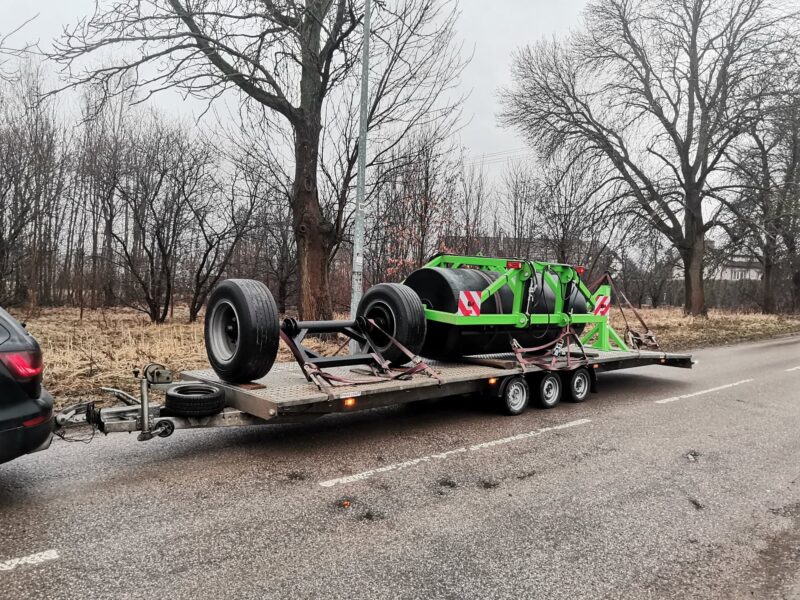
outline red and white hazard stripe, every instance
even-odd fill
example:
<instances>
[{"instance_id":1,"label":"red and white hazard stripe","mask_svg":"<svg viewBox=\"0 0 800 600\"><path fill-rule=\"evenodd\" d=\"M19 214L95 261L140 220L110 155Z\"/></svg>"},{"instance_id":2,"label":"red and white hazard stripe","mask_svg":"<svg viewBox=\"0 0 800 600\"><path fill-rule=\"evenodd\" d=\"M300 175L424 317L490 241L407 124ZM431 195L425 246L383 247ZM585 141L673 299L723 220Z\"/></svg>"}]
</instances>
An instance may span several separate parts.
<instances>
[{"instance_id":1,"label":"red and white hazard stripe","mask_svg":"<svg viewBox=\"0 0 800 600\"><path fill-rule=\"evenodd\" d=\"M459 296L458 309L458 314L462 316L480 316L481 308L481 291L462 291Z\"/></svg>"},{"instance_id":2,"label":"red and white hazard stripe","mask_svg":"<svg viewBox=\"0 0 800 600\"><path fill-rule=\"evenodd\" d=\"M597 316L605 316L609 314L610 309L611 305L611 301L610 296L601 295L597 297L595 301L595 306L593 314Z\"/></svg>"}]
</instances>

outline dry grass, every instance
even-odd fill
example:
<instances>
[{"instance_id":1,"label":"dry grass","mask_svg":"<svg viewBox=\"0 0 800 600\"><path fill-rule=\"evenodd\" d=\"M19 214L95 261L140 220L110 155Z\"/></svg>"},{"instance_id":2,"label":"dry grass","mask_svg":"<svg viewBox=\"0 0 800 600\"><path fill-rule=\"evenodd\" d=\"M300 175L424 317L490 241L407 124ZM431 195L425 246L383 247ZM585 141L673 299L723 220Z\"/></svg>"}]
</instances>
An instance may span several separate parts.
<instances>
[{"instance_id":1,"label":"dry grass","mask_svg":"<svg viewBox=\"0 0 800 600\"><path fill-rule=\"evenodd\" d=\"M800 315L764 315L756 313L716 310L711 310L707 319L700 318L684 317L680 308L659 308L640 311L645 321L653 331L662 348L668 351L677 351L708 346L722 345L773 337L785 334L800 332ZM624 330L624 322L618 310L613 310L612 315L612 324L621 334ZM625 312L632 329L641 332L642 328L630 310Z\"/></svg>"},{"instance_id":2,"label":"dry grass","mask_svg":"<svg viewBox=\"0 0 800 600\"><path fill-rule=\"evenodd\" d=\"M202 316L199 322L188 324L188 311L176 309L174 321L161 325L153 325L142 313L127 309L86 311L81 321L77 308L39 309L35 314L27 314L22 310L12 311L19 320L26 322L28 330L37 338L45 357L45 384L60 404L69 404L78 398L97 397L99 387L118 387L129 390L133 385L132 370L152 362L162 363L177 371L208 367L204 346ZM309 340L308 346L318 351L335 350L337 344ZM281 343L278 361L292 360L289 350Z\"/></svg>"},{"instance_id":3,"label":"dry grass","mask_svg":"<svg viewBox=\"0 0 800 600\"><path fill-rule=\"evenodd\" d=\"M78 398L96 397L100 386L132 388L131 369L149 362L161 362L176 370L203 368L207 366L204 347L202 322L188 324L186 311L177 311L173 322L162 325L151 325L141 313L124 309L86 312L80 321L78 309L44 309L32 314L15 310L16 316L27 323L29 329L39 341L45 355L46 370L45 379L48 389L58 398L59 404L66 404ZM679 309L668 308L641 311L665 350L677 350L757 339L793 332L800 332L800 317L775 316L717 311L712 311L708 319L684 318ZM625 330L620 314L613 314L613 322L620 332ZM278 360L292 360L289 351L282 344ZM319 350L335 348L337 344L316 342ZM631 313L627 316L634 329L641 329Z\"/></svg>"}]
</instances>

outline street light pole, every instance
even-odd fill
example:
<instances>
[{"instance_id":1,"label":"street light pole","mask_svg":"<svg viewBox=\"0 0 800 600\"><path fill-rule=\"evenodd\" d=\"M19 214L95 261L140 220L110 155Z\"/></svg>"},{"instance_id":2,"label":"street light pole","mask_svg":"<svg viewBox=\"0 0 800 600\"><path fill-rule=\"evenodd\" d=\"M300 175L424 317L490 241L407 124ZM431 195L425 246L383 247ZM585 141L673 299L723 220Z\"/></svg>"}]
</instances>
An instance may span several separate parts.
<instances>
[{"instance_id":1,"label":"street light pole","mask_svg":"<svg viewBox=\"0 0 800 600\"><path fill-rule=\"evenodd\" d=\"M353 233L351 307L351 319L355 319L358 304L361 299L363 290L364 230L364 215L366 164L367 130L369 94L368 95L370 23L371 0L365 0L363 26L364 35L362 61L362 70L358 151L358 165L356 199ZM350 341L350 352L354 354L357 350L356 342Z\"/></svg>"}]
</instances>

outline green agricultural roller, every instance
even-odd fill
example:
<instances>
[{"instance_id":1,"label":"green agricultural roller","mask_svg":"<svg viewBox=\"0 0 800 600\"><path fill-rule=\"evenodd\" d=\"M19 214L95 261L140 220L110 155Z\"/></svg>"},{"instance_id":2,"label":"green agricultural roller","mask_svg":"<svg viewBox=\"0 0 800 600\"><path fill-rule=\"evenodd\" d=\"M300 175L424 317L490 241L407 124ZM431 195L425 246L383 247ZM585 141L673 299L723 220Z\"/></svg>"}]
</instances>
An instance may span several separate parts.
<instances>
[{"instance_id":1,"label":"green agricultural roller","mask_svg":"<svg viewBox=\"0 0 800 600\"><path fill-rule=\"evenodd\" d=\"M227 280L215 289L208 301L205 332L207 352L212 367L223 380L237 382L254 380L268 373L277 355L278 339L283 338L305 370L362 364L401 365L414 361L416 356L453 361L465 356L505 353L515 349L529 352L544 351L561 341L589 346L598 350L629 350L626 344L607 322L612 288L607 282L591 292L581 278L581 267L532 260L439 254L409 275L403 283L380 283L370 288L361 300L354 321L280 321L272 296L264 284L249 280ZM362 349L354 355L320 356L304 348L301 343L308 334L340 333L354 339Z\"/></svg>"},{"instance_id":2,"label":"green agricultural roller","mask_svg":"<svg viewBox=\"0 0 800 600\"><path fill-rule=\"evenodd\" d=\"M463 356L511 351L511 340L526 348L546 346L559 338L568 326L586 344L601 350L610 350L613 343L620 350L628 350L623 340L608 324L611 290L609 285L601 285L592 293L581 279L583 269L569 265L529 260L440 254L409 275L402 285L414 291L422 306L425 324L424 334L411 337L410 333L419 331L421 327L410 327L409 320L416 321L420 318L397 302L391 303L389 289L397 284L380 284L370 289L361 302L357 313L378 324L382 330L393 331L404 345L423 356L438 359L453 359Z\"/></svg>"}]
</instances>

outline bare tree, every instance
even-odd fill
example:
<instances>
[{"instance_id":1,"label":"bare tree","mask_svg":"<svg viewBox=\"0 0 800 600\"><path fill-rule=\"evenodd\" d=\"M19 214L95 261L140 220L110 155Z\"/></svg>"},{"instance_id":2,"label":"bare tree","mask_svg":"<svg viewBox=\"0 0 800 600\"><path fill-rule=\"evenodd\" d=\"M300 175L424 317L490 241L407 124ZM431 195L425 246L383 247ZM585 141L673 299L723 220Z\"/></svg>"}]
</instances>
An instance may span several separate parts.
<instances>
[{"instance_id":1,"label":"bare tree","mask_svg":"<svg viewBox=\"0 0 800 600\"><path fill-rule=\"evenodd\" d=\"M455 201L458 169L452 148L446 140L429 135L428 129L417 130L395 150L392 159L385 162L375 175L380 181L371 207L367 231L367 247L365 255L368 281L375 282L389 280L400 280L414 269L422 265L437 250L448 250L446 236L449 224L455 221Z\"/></svg>"},{"instance_id":2,"label":"bare tree","mask_svg":"<svg viewBox=\"0 0 800 600\"><path fill-rule=\"evenodd\" d=\"M634 236L628 244L620 245L616 252L615 265L627 298L640 307L648 299L654 308L665 301L669 284L673 279L679 260L677 253L667 239L659 235L653 235L641 222L634 225L634 230L638 229L639 235Z\"/></svg>"},{"instance_id":3,"label":"bare tree","mask_svg":"<svg viewBox=\"0 0 800 600\"><path fill-rule=\"evenodd\" d=\"M118 202L113 205L114 227L111 233L115 243L115 250L125 268L127 276L122 285L131 306L146 313L154 323L163 323L168 316L173 299L176 272L183 235L191 221L190 204L200 205L193 199L203 193L203 177L209 158L205 149L194 144L182 130L165 123L156 116L141 123L139 128L130 132L131 140L121 177L116 186Z\"/></svg>"},{"instance_id":4,"label":"bare tree","mask_svg":"<svg viewBox=\"0 0 800 600\"><path fill-rule=\"evenodd\" d=\"M94 81L116 90L123 75L142 74L131 79L131 85L146 86L151 92L172 86L212 100L231 87L270 112L280 116L291 129L294 168L291 199L292 223L296 241L300 296L300 314L307 318L331 316L327 279L328 260L336 246L338 225L327 218L319 199L318 169L324 107L331 92L353 75L361 42L359 26L362 8L353 0L270 0L258 4L212 0L148 0L132 3L109 0L100 4L92 17L82 21L62 38L53 56L72 72L72 85ZM428 60L443 61L443 53L456 51L448 44L443 49L437 40L436 19L453 11L449 0L404 0L394 6L378 5L375 27L405 32L403 45L392 47L395 68L386 71L386 81L391 84L392 76L407 60L414 72L419 56L404 56L413 40L439 49L438 54L429 53ZM113 56L124 57L107 67L82 69L81 60L88 54L102 52L114 48ZM125 49L134 47L139 51L136 60L125 59ZM388 107L378 102L373 104L373 117ZM424 85L429 74L422 68L417 85ZM159 65L155 71L144 67L151 63Z\"/></svg>"},{"instance_id":5,"label":"bare tree","mask_svg":"<svg viewBox=\"0 0 800 600\"><path fill-rule=\"evenodd\" d=\"M15 28L7 32L0 31L0 81L10 81L16 78L20 74L17 68L20 64L20 60L31 50L30 45L26 44L18 47L11 39L18 34L36 17L32 17Z\"/></svg>"},{"instance_id":6,"label":"bare tree","mask_svg":"<svg viewBox=\"0 0 800 600\"><path fill-rule=\"evenodd\" d=\"M246 233L252 228L252 218L259 201L257 191L242 185L241 180L247 178L247 173L238 165L234 165L232 174L221 173L219 178L215 176L218 157L210 155L206 164L200 163L202 171L197 173L198 185L190 188L183 186L180 191L192 216L192 220L188 227L184 262L190 275L189 291L189 321L194 323L205 303L208 295L226 271L237 247ZM211 148L211 143L205 142L206 149Z\"/></svg>"},{"instance_id":7,"label":"bare tree","mask_svg":"<svg viewBox=\"0 0 800 600\"><path fill-rule=\"evenodd\" d=\"M723 175L728 147L760 116L756 109L759 100L769 89L771 63L787 39L782 29L788 18L771 0L595 0L587 6L585 29L563 43L543 42L518 51L513 66L514 85L504 101L503 123L520 128L546 156L567 147L610 164L643 215L676 247L684 265L685 311L696 316L707 313L702 279L706 234L718 224L719 205L716 200L729 186Z\"/></svg>"},{"instance_id":8,"label":"bare tree","mask_svg":"<svg viewBox=\"0 0 800 600\"><path fill-rule=\"evenodd\" d=\"M781 184L774 179L774 155L778 150L782 135L767 125L767 121L752 125L743 147L732 153L732 160L736 166L735 177L742 185L725 204L733 213L732 222L725 227L730 236L731 254L735 256L745 254L755 256L762 266L762 292L760 304L763 313L769 314L776 312L775 284L780 248L780 226L786 215L782 214L783 206L781 195L778 191Z\"/></svg>"},{"instance_id":9,"label":"bare tree","mask_svg":"<svg viewBox=\"0 0 800 600\"><path fill-rule=\"evenodd\" d=\"M607 168L582 156L575 157L560 153L545 162L518 162L510 164L504 174L500 207L504 225L503 230L508 236L501 245L503 254L586 266L589 277L610 267L616 250L624 243L633 222L626 204L620 196L620 185Z\"/></svg>"},{"instance_id":10,"label":"bare tree","mask_svg":"<svg viewBox=\"0 0 800 600\"><path fill-rule=\"evenodd\" d=\"M495 204L487 179L484 166L480 163L472 165L464 165L462 160L462 169L456 187L452 218L446 222L451 226L451 235L460 240L459 247L453 249L464 254L474 254L480 251L486 252L482 238L486 237L488 221L488 215L493 212L490 207Z\"/></svg>"},{"instance_id":11,"label":"bare tree","mask_svg":"<svg viewBox=\"0 0 800 600\"><path fill-rule=\"evenodd\" d=\"M69 181L68 155L64 132L56 116L52 103L39 103L41 72L38 66L26 62L19 71L19 77L0 92L0 302L13 303L27 301L34 304L51 302L63 216L61 198Z\"/></svg>"},{"instance_id":12,"label":"bare tree","mask_svg":"<svg viewBox=\"0 0 800 600\"><path fill-rule=\"evenodd\" d=\"M636 219L630 216L629 205L621 193L620 184L604 166L583 156L574 157L558 155L541 167L541 174L535 177L531 198L532 234L545 258L559 262L585 265L590 276L609 267L613 251L630 243L629 236Z\"/></svg>"},{"instance_id":13,"label":"bare tree","mask_svg":"<svg viewBox=\"0 0 800 600\"><path fill-rule=\"evenodd\" d=\"M798 179L800 173L800 98L796 86L800 79L800 74L786 70L787 90L780 94L778 89L761 107L763 118L751 126L741 141L728 152L733 166L731 177L740 187L722 200L734 217L726 227L732 247L737 248L740 256L744 248L762 264L762 280L760 306L764 313L776 312L779 304L777 296L778 280L782 273L790 278L800 271L797 265L798 224L800 220L800 207L798 203Z\"/></svg>"},{"instance_id":14,"label":"bare tree","mask_svg":"<svg viewBox=\"0 0 800 600\"><path fill-rule=\"evenodd\" d=\"M531 257L533 252L533 236L535 232L534 221L536 217L533 207L533 199L536 187L535 180L535 174L529 165L521 161L517 161L509 164L503 175L502 184L502 205L505 229L508 233L507 252L512 257Z\"/></svg>"}]
</instances>

